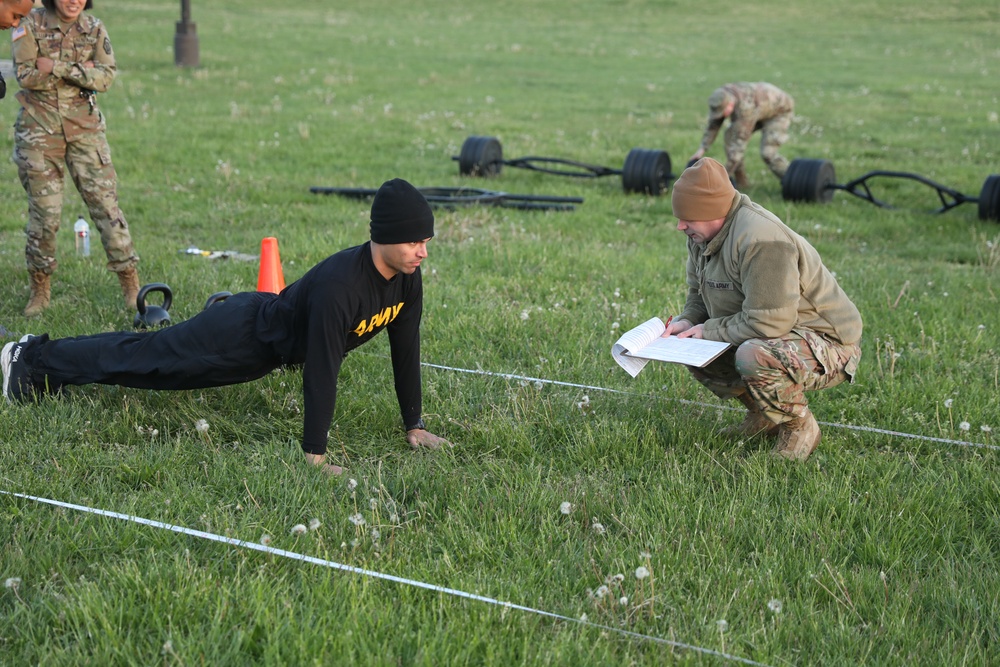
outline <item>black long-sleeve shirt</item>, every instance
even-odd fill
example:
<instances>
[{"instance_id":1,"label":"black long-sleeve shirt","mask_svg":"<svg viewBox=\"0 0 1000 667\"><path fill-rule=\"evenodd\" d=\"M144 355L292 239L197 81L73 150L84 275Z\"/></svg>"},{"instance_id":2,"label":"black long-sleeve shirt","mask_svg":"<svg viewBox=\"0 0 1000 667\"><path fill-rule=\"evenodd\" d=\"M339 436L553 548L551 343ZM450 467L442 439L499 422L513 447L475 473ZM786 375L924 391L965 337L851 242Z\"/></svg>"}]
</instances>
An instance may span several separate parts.
<instances>
[{"instance_id":1,"label":"black long-sleeve shirt","mask_svg":"<svg viewBox=\"0 0 1000 667\"><path fill-rule=\"evenodd\" d=\"M374 266L369 243L339 251L322 261L260 308L257 318L257 333L260 340L273 346L285 364L303 364L304 408L304 427L302 446L306 453L322 454L326 452L328 433L334 413L339 369L346 354L369 340L385 328L388 332L396 393L404 425L416 424L421 414L420 342L419 329L422 313L422 281L419 267L413 274L398 274L387 281Z\"/></svg>"}]
</instances>

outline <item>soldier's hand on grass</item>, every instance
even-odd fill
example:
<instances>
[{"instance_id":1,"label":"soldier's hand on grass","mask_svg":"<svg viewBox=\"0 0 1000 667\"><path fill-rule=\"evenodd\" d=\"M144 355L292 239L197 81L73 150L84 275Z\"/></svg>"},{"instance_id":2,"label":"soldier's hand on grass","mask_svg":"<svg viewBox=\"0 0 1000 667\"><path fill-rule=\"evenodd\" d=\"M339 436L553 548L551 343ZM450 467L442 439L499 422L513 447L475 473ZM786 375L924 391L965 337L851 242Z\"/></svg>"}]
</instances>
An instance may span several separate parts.
<instances>
[{"instance_id":1,"label":"soldier's hand on grass","mask_svg":"<svg viewBox=\"0 0 1000 667\"><path fill-rule=\"evenodd\" d=\"M406 432L406 439L412 448L416 449L421 447L436 450L442 447L451 447L453 446L449 441L434 434L424 429L413 429Z\"/></svg>"},{"instance_id":2,"label":"soldier's hand on grass","mask_svg":"<svg viewBox=\"0 0 1000 667\"><path fill-rule=\"evenodd\" d=\"M343 468L326 462L326 458L325 454L317 454L305 453L305 457L307 462L313 465L320 466L323 472L332 475L339 475L343 473Z\"/></svg>"}]
</instances>

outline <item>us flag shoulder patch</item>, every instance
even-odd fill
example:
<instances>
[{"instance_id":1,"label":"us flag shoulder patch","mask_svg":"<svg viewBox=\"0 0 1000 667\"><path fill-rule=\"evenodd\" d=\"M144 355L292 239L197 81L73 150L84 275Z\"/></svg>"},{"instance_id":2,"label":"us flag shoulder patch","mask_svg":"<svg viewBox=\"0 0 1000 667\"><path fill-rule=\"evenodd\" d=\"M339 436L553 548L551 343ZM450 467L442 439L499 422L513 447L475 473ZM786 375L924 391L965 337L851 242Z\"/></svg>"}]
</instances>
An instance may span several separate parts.
<instances>
[{"instance_id":1,"label":"us flag shoulder patch","mask_svg":"<svg viewBox=\"0 0 1000 667\"><path fill-rule=\"evenodd\" d=\"M18 26L12 33L12 42L17 40L22 37L26 35L26 28L23 26Z\"/></svg>"}]
</instances>

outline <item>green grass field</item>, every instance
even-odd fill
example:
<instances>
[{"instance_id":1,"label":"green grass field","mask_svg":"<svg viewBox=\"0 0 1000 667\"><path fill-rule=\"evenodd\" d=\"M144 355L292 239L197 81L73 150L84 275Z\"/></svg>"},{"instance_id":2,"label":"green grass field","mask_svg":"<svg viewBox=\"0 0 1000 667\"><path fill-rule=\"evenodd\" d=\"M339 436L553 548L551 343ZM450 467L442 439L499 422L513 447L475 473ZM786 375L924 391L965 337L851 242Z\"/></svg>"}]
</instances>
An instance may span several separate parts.
<instances>
[{"instance_id":1,"label":"green grass field","mask_svg":"<svg viewBox=\"0 0 1000 667\"><path fill-rule=\"evenodd\" d=\"M454 157L469 135L497 136L508 159L539 154L618 168L632 147L669 151L677 173L698 145L711 89L730 80L768 80L791 92L798 105L786 156L832 160L840 184L874 169L914 172L974 197L1000 166L1000 9L995 2L821 2L683 3L658 0L328 3L192 3L202 67L187 70L173 65L177 2L106 0L93 11L109 25L120 77L99 103L107 117L121 200L139 252L141 280L171 286L175 322L196 315L212 292L256 289L257 263L184 255L184 247L258 253L262 237L277 236L287 282L338 249L366 241L369 201L311 194L310 186L373 188L397 175L419 186L482 187L510 193L583 197L575 211L528 211L490 206L440 209L424 273L424 409L429 428L457 445L447 452L411 452L402 439L386 340L378 338L344 362L330 455L348 468L342 478L328 478L301 462L301 375L291 369L239 387L169 394L90 385L38 405L0 408L0 665L195 665L289 664L440 665L714 664L821 665L994 665L1000 633L999 319L1000 225L978 219L975 203L938 215L935 192L908 181L880 182L887 210L840 191L829 204L787 203L750 143L748 194L813 242L865 316L864 356L858 381L811 397L824 441L805 465L772 458L765 443L727 441L716 434L741 414L705 392L676 365L651 365L634 381L611 360L610 348L621 332L651 317L678 312L684 300L685 238L674 227L669 198L624 194L618 176L577 180L508 167L493 181L460 177ZM132 328L97 242L90 258L75 257L70 226L84 207L68 182L52 308L35 321L21 316L28 292L23 257L26 199L12 163L4 160L0 210L0 323L12 338L26 332L56 337ZM237 540L528 607L559 618L261 552ZM139 517L235 540L231 544L18 497L13 492ZM16 83L0 106L6 151L11 151ZM293 525L320 525L295 536Z\"/></svg>"}]
</instances>

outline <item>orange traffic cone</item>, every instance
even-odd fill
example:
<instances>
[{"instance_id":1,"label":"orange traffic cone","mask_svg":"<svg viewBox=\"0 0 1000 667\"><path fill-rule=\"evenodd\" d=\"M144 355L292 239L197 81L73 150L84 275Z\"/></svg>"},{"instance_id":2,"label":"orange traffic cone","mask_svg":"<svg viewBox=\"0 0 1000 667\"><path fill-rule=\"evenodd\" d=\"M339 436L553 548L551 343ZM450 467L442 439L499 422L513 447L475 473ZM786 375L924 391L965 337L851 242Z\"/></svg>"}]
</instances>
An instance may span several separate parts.
<instances>
[{"instance_id":1,"label":"orange traffic cone","mask_svg":"<svg viewBox=\"0 0 1000 667\"><path fill-rule=\"evenodd\" d=\"M263 292L280 293L285 287L276 237L267 237L262 240L261 249L261 260L258 278L257 291Z\"/></svg>"}]
</instances>

